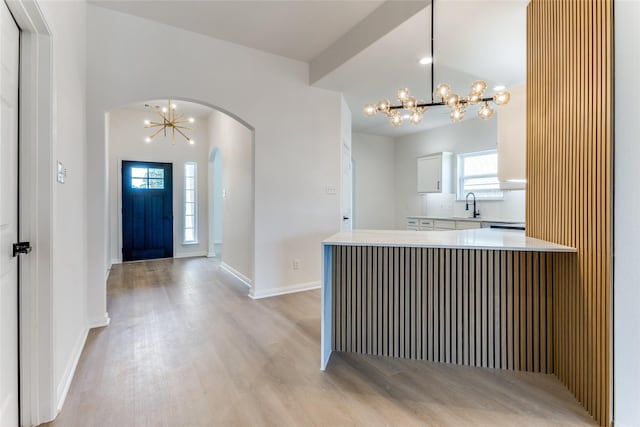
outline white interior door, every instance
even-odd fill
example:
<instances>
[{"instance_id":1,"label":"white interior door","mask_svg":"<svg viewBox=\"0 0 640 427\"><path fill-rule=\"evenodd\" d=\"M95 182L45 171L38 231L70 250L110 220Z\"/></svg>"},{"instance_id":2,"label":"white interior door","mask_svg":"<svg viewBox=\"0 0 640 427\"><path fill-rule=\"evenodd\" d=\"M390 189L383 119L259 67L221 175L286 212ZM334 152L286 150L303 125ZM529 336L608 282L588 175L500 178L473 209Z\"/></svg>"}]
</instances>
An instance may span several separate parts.
<instances>
[{"instance_id":1,"label":"white interior door","mask_svg":"<svg viewBox=\"0 0 640 427\"><path fill-rule=\"evenodd\" d=\"M17 242L18 210L18 97L19 53L19 30L4 1L0 0L0 426L19 426L18 392L18 258L13 256L13 243Z\"/></svg>"}]
</instances>

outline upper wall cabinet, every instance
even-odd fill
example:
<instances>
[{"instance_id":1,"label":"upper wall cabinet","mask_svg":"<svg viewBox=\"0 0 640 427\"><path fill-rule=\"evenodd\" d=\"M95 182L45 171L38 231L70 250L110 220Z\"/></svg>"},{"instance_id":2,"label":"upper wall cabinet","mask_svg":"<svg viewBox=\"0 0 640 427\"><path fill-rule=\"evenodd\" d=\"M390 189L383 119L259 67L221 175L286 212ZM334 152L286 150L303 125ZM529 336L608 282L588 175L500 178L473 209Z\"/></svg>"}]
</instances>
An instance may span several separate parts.
<instances>
[{"instance_id":1,"label":"upper wall cabinet","mask_svg":"<svg viewBox=\"0 0 640 427\"><path fill-rule=\"evenodd\" d=\"M453 157L452 153L444 152L423 157L417 158L417 191L420 193L452 193L453 189L451 177L452 173L452 161Z\"/></svg>"},{"instance_id":2,"label":"upper wall cabinet","mask_svg":"<svg viewBox=\"0 0 640 427\"><path fill-rule=\"evenodd\" d=\"M510 88L511 98L509 103L499 107L497 118L497 141L498 163L498 177L502 189L526 189L526 85L521 85Z\"/></svg>"}]
</instances>

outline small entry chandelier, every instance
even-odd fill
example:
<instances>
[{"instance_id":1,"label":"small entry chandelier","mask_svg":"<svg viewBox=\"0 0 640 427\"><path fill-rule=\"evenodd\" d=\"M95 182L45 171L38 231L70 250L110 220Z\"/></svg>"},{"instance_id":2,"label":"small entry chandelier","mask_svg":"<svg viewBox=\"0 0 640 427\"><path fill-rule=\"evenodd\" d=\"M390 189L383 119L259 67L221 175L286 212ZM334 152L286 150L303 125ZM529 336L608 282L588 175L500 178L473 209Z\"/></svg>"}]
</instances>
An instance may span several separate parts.
<instances>
[{"instance_id":1,"label":"small entry chandelier","mask_svg":"<svg viewBox=\"0 0 640 427\"><path fill-rule=\"evenodd\" d=\"M176 114L176 105L169 99L167 102L167 107L152 106L148 104L144 105L158 114L162 120L157 122L149 120L144 120L145 128L158 128L155 132L145 139L145 142L149 143L159 134L162 132L166 138L168 127L171 134L172 145L175 145L175 134L176 132L186 139L188 143L193 145L195 141L186 135L183 131L192 130L184 124L190 123L191 124L195 122L195 118L185 118L184 113Z\"/></svg>"},{"instance_id":2,"label":"small entry chandelier","mask_svg":"<svg viewBox=\"0 0 640 427\"><path fill-rule=\"evenodd\" d=\"M435 63L434 46L434 12L435 0L431 1L431 102L418 101L415 97L411 96L407 88L400 88L396 94L399 104L394 106L387 100L382 100L374 104L365 104L364 113L368 116L372 116L379 112L388 116L392 125L399 126L403 124L404 118L400 111L405 110L408 114L409 123L416 125L422 122L424 113L429 107L440 106L446 106L450 108L450 117L453 123L463 120L466 109L472 105L482 104L477 115L482 119L490 119L494 114L494 109L490 106L489 101L499 105L507 104L510 99L510 93L503 89L495 93L493 97L485 97L484 93L487 87L487 82L480 80L472 83L470 93L465 97L454 93L448 84L439 84L434 90L434 67ZM434 95L440 98L440 102L434 101Z\"/></svg>"}]
</instances>

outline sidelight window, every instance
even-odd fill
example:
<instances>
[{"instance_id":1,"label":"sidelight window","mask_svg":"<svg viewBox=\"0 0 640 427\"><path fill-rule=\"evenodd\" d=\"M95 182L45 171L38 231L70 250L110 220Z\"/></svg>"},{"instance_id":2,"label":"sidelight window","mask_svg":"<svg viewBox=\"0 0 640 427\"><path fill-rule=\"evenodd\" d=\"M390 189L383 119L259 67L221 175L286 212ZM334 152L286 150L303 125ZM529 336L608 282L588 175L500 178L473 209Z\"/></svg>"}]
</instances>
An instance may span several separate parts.
<instances>
[{"instance_id":1,"label":"sidelight window","mask_svg":"<svg viewBox=\"0 0 640 427\"><path fill-rule=\"evenodd\" d=\"M198 243L197 232L197 166L196 162L185 162L184 167L184 234L183 243L188 244L193 244Z\"/></svg>"}]
</instances>

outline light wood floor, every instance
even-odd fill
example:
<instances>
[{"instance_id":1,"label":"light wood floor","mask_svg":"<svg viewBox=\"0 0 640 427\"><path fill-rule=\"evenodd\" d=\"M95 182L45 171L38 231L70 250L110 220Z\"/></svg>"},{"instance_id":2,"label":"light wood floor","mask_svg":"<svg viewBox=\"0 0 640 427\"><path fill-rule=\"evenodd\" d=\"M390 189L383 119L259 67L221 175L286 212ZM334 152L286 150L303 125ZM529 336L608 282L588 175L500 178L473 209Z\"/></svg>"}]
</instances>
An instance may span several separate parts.
<instances>
[{"instance_id":1,"label":"light wood floor","mask_svg":"<svg viewBox=\"0 0 640 427\"><path fill-rule=\"evenodd\" d=\"M108 309L112 322L109 327L91 331L64 407L53 426L289 426L378 426L497 426L596 425L578 403L553 376L512 372L351 354L333 354L327 372L319 371L320 317L320 292L313 291L254 301L247 297L247 289L219 270L217 262L204 258L144 262L114 266L109 279Z\"/></svg>"}]
</instances>

